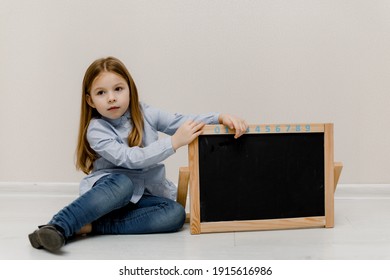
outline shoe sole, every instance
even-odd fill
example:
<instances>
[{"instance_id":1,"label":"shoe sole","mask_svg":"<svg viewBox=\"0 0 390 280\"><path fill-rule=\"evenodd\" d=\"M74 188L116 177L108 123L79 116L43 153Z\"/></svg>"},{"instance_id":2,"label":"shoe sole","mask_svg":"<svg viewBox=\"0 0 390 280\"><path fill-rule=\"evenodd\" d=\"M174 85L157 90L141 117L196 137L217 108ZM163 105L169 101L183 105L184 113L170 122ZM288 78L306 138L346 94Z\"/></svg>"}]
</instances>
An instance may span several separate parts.
<instances>
[{"instance_id":1,"label":"shoe sole","mask_svg":"<svg viewBox=\"0 0 390 280\"><path fill-rule=\"evenodd\" d=\"M52 228L46 228L44 227L40 229L33 232L33 233L29 235L29 239L32 246L37 249L41 249L43 248L50 251L56 251L60 249L65 243L64 239L61 234L54 229Z\"/></svg>"},{"instance_id":2,"label":"shoe sole","mask_svg":"<svg viewBox=\"0 0 390 280\"><path fill-rule=\"evenodd\" d=\"M32 233L28 235L30 242L33 247L37 249L41 249L43 248L37 239L37 231L39 230L37 230Z\"/></svg>"}]
</instances>

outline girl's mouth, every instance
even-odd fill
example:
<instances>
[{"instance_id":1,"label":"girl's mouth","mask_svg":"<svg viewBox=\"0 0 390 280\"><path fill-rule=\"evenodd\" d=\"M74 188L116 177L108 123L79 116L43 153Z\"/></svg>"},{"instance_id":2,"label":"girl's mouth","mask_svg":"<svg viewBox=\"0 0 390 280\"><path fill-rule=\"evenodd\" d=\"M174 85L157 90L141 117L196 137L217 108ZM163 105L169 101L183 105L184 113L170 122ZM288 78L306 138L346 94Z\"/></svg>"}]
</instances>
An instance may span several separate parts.
<instances>
[{"instance_id":1,"label":"girl's mouth","mask_svg":"<svg viewBox=\"0 0 390 280\"><path fill-rule=\"evenodd\" d=\"M121 107L115 106L108 108L108 111L119 109Z\"/></svg>"}]
</instances>

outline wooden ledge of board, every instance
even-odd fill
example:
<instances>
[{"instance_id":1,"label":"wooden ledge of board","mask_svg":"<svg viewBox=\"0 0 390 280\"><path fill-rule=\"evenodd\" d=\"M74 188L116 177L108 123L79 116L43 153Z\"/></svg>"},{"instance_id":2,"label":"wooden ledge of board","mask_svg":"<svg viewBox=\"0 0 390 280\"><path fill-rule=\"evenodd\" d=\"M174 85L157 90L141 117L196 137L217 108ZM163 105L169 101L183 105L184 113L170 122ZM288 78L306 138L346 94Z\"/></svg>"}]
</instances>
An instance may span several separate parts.
<instances>
[{"instance_id":1,"label":"wooden ledge of board","mask_svg":"<svg viewBox=\"0 0 390 280\"><path fill-rule=\"evenodd\" d=\"M223 232L249 231L268 230L294 229L303 228L316 228L325 227L325 217L321 216L317 217L296 218L282 219L256 220L232 221L210 222L200 223L200 229L191 228L193 234L199 234L200 232L204 233Z\"/></svg>"}]
</instances>

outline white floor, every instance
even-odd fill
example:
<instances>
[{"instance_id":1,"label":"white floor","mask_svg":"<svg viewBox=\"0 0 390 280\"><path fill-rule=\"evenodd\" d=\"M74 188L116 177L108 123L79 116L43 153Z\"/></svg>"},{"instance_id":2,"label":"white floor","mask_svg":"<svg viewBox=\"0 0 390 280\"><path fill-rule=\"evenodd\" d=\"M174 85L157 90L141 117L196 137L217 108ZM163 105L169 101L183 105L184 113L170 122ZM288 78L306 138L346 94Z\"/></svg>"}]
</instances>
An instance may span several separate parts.
<instances>
[{"instance_id":1,"label":"white floor","mask_svg":"<svg viewBox=\"0 0 390 280\"><path fill-rule=\"evenodd\" d=\"M109 259L119 260L130 259L146 260L161 259L194 259L233 259L304 260L314 259L319 260L341 260L345 259L358 260L390 260L390 185L339 185L335 197L335 227L331 229L320 228L316 229L284 230L190 235L188 223L180 232L172 234L106 236L86 237L66 245L60 253L56 254L32 248L26 236L39 225L48 221L54 213L71 201L77 196L77 186L48 184L40 185L4 184L0 185L0 260L49 260L86 259L90 260Z\"/></svg>"}]
</instances>

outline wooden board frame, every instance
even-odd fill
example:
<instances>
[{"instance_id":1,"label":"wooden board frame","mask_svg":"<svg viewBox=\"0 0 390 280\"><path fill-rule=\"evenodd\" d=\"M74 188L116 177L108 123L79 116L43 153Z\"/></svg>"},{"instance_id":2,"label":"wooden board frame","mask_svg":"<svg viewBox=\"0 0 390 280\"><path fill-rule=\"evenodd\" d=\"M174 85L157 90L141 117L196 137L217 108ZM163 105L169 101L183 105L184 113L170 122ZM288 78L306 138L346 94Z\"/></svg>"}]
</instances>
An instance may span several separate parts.
<instances>
[{"instance_id":1,"label":"wooden board frame","mask_svg":"<svg viewBox=\"0 0 390 280\"><path fill-rule=\"evenodd\" d=\"M208 222L201 222L200 215L199 168L199 158L198 139L194 140L189 146L189 167L190 175L189 179L190 189L190 228L191 234L195 234L215 232L245 231L283 229L323 227L329 228L334 227L334 193L338 178L340 173L335 176L333 123L327 123L325 124L288 124L250 125L246 133L251 134L280 133L310 133L317 132L324 133L324 172L325 188L324 192L325 206L325 216L278 219L256 220L234 221ZM202 135L234 134L236 132L222 125L206 125L203 130ZM337 170L341 172L342 165L338 165Z\"/></svg>"}]
</instances>

